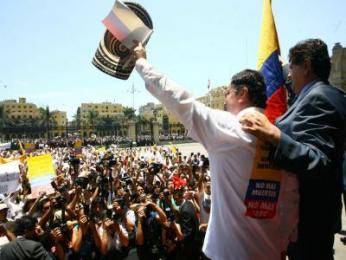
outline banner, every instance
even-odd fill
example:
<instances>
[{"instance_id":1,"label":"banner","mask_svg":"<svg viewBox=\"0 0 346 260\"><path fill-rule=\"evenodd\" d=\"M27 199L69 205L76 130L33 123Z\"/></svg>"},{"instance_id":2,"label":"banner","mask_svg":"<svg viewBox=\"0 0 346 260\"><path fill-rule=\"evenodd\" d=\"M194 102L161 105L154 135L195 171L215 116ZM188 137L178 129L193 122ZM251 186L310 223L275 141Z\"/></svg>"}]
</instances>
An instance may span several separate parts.
<instances>
[{"instance_id":1,"label":"banner","mask_svg":"<svg viewBox=\"0 0 346 260\"><path fill-rule=\"evenodd\" d=\"M19 179L19 160L17 160L5 164L1 164L0 167L0 194L9 193L10 193L14 192L18 190L20 186Z\"/></svg>"},{"instance_id":2,"label":"banner","mask_svg":"<svg viewBox=\"0 0 346 260\"><path fill-rule=\"evenodd\" d=\"M104 147L101 147L95 150L96 153L101 154L106 152L106 147L102 146Z\"/></svg>"},{"instance_id":3,"label":"banner","mask_svg":"<svg viewBox=\"0 0 346 260\"><path fill-rule=\"evenodd\" d=\"M268 157L269 155L270 145L261 140L257 140L255 157L253 163L252 175L249 182L245 199L246 211L245 215L253 218L268 219L275 217L280 190L281 175L281 171L277 168L270 162Z\"/></svg>"},{"instance_id":4,"label":"banner","mask_svg":"<svg viewBox=\"0 0 346 260\"><path fill-rule=\"evenodd\" d=\"M81 155L82 153L82 140L80 139L76 139L74 143L74 154L77 155Z\"/></svg>"},{"instance_id":5,"label":"banner","mask_svg":"<svg viewBox=\"0 0 346 260\"><path fill-rule=\"evenodd\" d=\"M34 150L35 152L36 144L34 143L24 143L24 147L23 147L26 153L32 153Z\"/></svg>"},{"instance_id":6,"label":"banner","mask_svg":"<svg viewBox=\"0 0 346 260\"><path fill-rule=\"evenodd\" d=\"M11 149L11 143L9 142L7 143L0 143L0 151L3 150Z\"/></svg>"},{"instance_id":7,"label":"banner","mask_svg":"<svg viewBox=\"0 0 346 260\"><path fill-rule=\"evenodd\" d=\"M31 184L32 194L34 198L38 196L40 191L44 191L48 194L54 192L54 190L50 183L55 176L55 171L53 167L53 162L51 154L46 154L34 157L30 157L27 159L28 169L28 177Z\"/></svg>"}]
</instances>

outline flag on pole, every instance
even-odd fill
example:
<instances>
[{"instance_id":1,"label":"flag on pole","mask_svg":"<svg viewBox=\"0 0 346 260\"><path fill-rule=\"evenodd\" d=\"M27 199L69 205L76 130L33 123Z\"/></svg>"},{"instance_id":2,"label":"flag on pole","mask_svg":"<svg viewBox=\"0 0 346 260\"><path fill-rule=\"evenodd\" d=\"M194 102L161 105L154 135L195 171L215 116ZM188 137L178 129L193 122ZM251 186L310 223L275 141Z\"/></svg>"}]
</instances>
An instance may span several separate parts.
<instances>
[{"instance_id":1,"label":"flag on pole","mask_svg":"<svg viewBox=\"0 0 346 260\"><path fill-rule=\"evenodd\" d=\"M274 123L275 119L283 114L287 109L287 103L286 90L284 86L284 80L282 71L282 67L279 61L280 50L277 32L271 6L271 0L264 0L263 11L262 24L260 38L259 56L257 64L257 68L262 74L264 76L267 88L266 90L267 98L267 106L265 112L265 114L272 123Z\"/></svg>"},{"instance_id":2,"label":"flag on pole","mask_svg":"<svg viewBox=\"0 0 346 260\"><path fill-rule=\"evenodd\" d=\"M114 5L112 9L106 18L102 22L111 33L116 38L121 42L128 48L132 48L134 45L133 40L144 43L150 36L152 32L152 30L146 26L143 22L128 6L121 2L122 1L117 0Z\"/></svg>"},{"instance_id":3,"label":"flag on pole","mask_svg":"<svg viewBox=\"0 0 346 260\"><path fill-rule=\"evenodd\" d=\"M271 6L271 0L264 0L262 24L260 40L259 57L257 65L257 69L261 71L266 83L267 103L265 114L273 124L275 119L286 111L287 107L286 90L284 86L284 82L281 64L279 61L280 48ZM263 219L271 219L276 216L281 183L281 171L277 168L268 160L270 151L270 145L259 139L256 142L256 151L252 168L252 173L249 182L244 202L246 207L245 215L249 217Z\"/></svg>"}]
</instances>

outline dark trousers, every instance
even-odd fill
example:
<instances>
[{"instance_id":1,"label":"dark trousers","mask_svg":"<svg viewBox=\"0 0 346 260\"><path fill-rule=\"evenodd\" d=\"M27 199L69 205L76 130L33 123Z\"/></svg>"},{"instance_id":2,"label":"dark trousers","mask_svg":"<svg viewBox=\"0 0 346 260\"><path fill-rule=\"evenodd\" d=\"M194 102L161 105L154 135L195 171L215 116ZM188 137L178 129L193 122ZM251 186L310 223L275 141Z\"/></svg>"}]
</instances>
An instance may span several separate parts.
<instances>
[{"instance_id":1,"label":"dark trousers","mask_svg":"<svg viewBox=\"0 0 346 260\"><path fill-rule=\"evenodd\" d=\"M333 260L334 251L333 249L334 239L334 235L327 235L323 236L320 234L312 234L304 236L299 236L298 241L294 243L290 243L287 250L287 254L290 260ZM315 228L318 229L318 227Z\"/></svg>"}]
</instances>

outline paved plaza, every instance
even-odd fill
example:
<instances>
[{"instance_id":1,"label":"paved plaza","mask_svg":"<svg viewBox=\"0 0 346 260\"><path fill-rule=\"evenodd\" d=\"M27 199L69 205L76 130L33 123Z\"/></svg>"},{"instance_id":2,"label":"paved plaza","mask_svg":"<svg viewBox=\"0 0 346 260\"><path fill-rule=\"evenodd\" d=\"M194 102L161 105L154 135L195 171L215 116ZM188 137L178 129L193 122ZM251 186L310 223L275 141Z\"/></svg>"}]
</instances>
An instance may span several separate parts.
<instances>
[{"instance_id":1,"label":"paved plaza","mask_svg":"<svg viewBox=\"0 0 346 260\"><path fill-rule=\"evenodd\" d=\"M341 236L346 236L346 221L345 210L343 210L342 223L343 228L342 235L336 233L334 246L335 252L335 260L345 260L346 258L346 245L343 244L340 240ZM181 152L184 155L188 155L192 152L196 153L200 152L207 155L205 148L201 145L197 143L190 143L186 144L182 144L176 146Z\"/></svg>"}]
</instances>

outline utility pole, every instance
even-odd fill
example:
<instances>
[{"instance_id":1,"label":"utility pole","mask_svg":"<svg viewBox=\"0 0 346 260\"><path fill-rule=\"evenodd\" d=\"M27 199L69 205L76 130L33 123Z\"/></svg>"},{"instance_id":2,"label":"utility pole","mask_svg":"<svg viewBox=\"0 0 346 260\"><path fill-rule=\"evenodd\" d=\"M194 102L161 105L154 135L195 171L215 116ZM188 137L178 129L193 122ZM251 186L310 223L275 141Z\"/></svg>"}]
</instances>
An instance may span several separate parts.
<instances>
[{"instance_id":1,"label":"utility pole","mask_svg":"<svg viewBox=\"0 0 346 260\"><path fill-rule=\"evenodd\" d=\"M132 106L133 110L135 110L134 107L134 101L135 93L139 93L139 92L135 87L133 82L131 89L127 91L130 92L132 95Z\"/></svg>"},{"instance_id":2,"label":"utility pole","mask_svg":"<svg viewBox=\"0 0 346 260\"><path fill-rule=\"evenodd\" d=\"M209 106L211 109L212 100L211 91L210 93L211 83L209 78L208 80L208 87L207 85L208 89L209 102Z\"/></svg>"}]
</instances>

